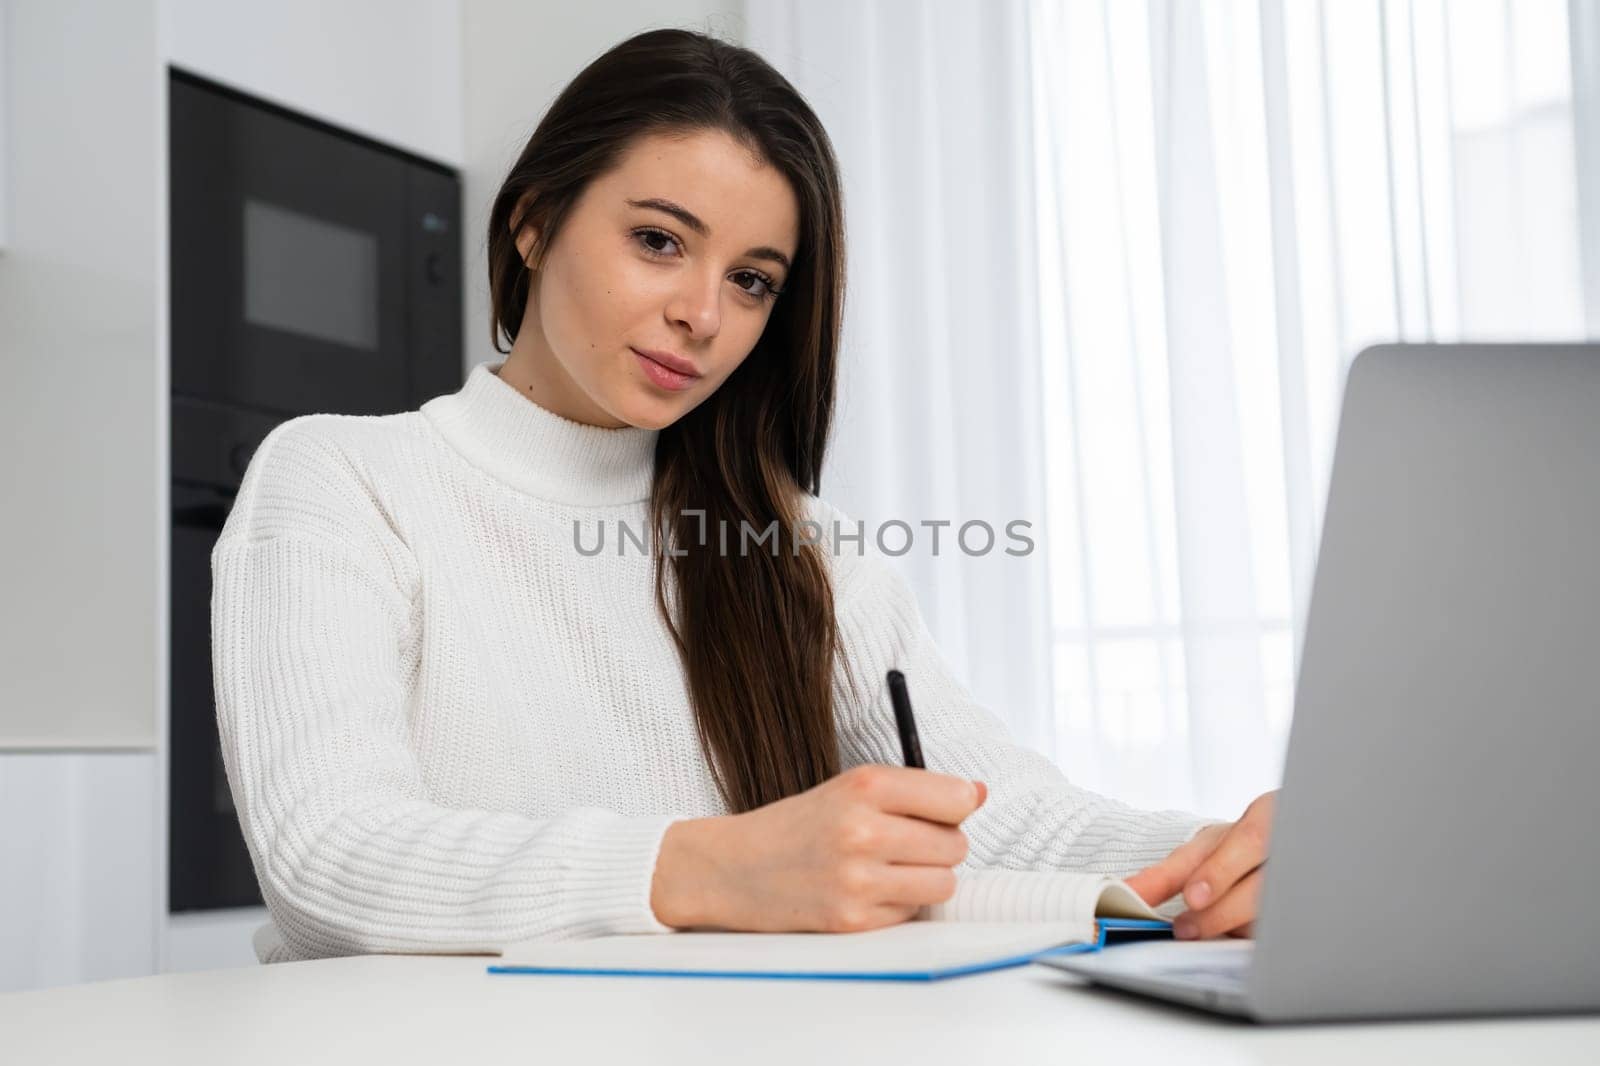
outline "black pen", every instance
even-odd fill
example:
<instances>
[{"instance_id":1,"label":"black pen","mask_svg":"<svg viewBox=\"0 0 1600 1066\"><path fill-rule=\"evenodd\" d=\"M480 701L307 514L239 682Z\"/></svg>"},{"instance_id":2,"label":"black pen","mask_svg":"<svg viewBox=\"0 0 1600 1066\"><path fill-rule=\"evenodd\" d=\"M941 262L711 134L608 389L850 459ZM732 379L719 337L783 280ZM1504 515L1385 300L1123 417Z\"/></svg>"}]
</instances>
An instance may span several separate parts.
<instances>
[{"instance_id":1,"label":"black pen","mask_svg":"<svg viewBox=\"0 0 1600 1066\"><path fill-rule=\"evenodd\" d=\"M905 765L912 768L926 769L904 676L900 671L891 669L887 674L887 681L902 746Z\"/></svg>"}]
</instances>

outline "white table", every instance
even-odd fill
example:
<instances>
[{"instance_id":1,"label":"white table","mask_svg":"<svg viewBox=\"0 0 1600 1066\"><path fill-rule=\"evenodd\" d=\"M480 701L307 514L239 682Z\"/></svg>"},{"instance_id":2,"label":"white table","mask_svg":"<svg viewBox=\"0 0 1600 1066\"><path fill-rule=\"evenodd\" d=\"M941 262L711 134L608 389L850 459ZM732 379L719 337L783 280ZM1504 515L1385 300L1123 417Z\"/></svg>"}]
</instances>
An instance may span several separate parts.
<instances>
[{"instance_id":1,"label":"white table","mask_svg":"<svg viewBox=\"0 0 1600 1066\"><path fill-rule=\"evenodd\" d=\"M1135 1000L1081 986L1072 976L1032 966L929 984L489 975L489 957L364 956L104 982L0 996L0 1063L82 1063L100 1066L261 1063L283 1066L318 1063L467 1064L596 1062L663 1063L941 1063L1068 1062L1092 1066L1158 1061L1176 1066L1222 1063L1600 1062L1600 1016L1263 1028Z\"/></svg>"}]
</instances>

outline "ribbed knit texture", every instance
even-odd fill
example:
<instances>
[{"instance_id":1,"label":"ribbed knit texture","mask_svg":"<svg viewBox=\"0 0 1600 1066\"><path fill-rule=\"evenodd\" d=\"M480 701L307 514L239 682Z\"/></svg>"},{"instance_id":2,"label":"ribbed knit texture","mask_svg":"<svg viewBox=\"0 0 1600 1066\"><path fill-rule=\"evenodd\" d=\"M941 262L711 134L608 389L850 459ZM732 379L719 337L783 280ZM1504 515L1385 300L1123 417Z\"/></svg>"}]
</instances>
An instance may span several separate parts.
<instances>
[{"instance_id":1,"label":"ribbed knit texture","mask_svg":"<svg viewBox=\"0 0 1600 1066\"><path fill-rule=\"evenodd\" d=\"M254 937L262 962L373 952L492 953L513 940L667 931L648 905L653 871L663 832L676 819L727 814L701 753L681 663L655 604L651 559L630 540L618 554L618 523L644 538L656 431L584 427L537 406L481 363L459 391L397 416L299 416L275 428L256 452L213 554L212 664L223 757L240 822L272 921ZM846 540L830 558L845 652L860 690L838 668L833 691L844 765L900 762L899 744L882 679L890 667L906 672L930 768L987 782L989 801L963 825L972 845L965 866L1131 872L1159 859L1203 824L1186 813L1139 811L1071 785L1048 759L1023 748L947 673L906 582L866 537L864 548ZM857 524L821 500L808 500L814 519L851 533ZM606 551L585 556L593 547L603 528Z\"/></svg>"}]
</instances>

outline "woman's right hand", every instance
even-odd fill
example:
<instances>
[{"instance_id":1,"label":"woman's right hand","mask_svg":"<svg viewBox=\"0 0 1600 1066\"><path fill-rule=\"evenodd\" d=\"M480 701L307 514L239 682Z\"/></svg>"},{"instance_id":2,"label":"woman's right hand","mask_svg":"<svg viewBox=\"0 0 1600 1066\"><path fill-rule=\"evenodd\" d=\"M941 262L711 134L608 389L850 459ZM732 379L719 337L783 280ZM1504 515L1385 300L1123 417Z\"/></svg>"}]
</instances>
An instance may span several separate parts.
<instances>
[{"instance_id":1,"label":"woman's right hand","mask_svg":"<svg viewBox=\"0 0 1600 1066\"><path fill-rule=\"evenodd\" d=\"M966 858L968 843L958 825L984 802L988 789L981 783L925 770L882 765L864 765L853 768L809 790L743 814L673 823L664 835L652 882L651 905L658 919L668 926L776 932L795 931L854 932L892 925L912 917L921 906L949 900L957 887L953 867Z\"/></svg>"}]
</instances>

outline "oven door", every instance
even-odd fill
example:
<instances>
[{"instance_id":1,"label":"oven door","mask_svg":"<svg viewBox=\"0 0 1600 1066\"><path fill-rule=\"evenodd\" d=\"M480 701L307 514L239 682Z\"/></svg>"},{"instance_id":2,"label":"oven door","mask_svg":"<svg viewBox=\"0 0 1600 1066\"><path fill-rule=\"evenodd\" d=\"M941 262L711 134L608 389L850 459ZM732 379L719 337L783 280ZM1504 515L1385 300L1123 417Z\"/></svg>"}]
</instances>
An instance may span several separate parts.
<instances>
[{"instance_id":1,"label":"oven door","mask_svg":"<svg viewBox=\"0 0 1600 1066\"><path fill-rule=\"evenodd\" d=\"M408 161L399 155L173 70L170 81L172 350L174 393L290 414L321 412L377 414L409 410L407 286Z\"/></svg>"}]
</instances>

